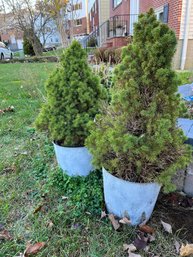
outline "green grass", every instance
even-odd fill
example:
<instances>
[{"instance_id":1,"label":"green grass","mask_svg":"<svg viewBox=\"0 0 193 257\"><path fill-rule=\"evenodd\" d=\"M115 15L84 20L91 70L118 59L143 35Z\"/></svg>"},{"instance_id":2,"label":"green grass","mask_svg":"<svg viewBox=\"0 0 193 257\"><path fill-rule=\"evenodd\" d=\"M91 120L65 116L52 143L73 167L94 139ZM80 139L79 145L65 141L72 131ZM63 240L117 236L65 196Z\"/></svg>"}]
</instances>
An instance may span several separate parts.
<instances>
[{"instance_id":1,"label":"green grass","mask_svg":"<svg viewBox=\"0 0 193 257\"><path fill-rule=\"evenodd\" d=\"M0 110L11 105L15 107L15 112L8 112L0 116L0 224L9 231L13 239L11 240L0 241L0 257L8 257L19 256L19 253L24 251L28 241L34 243L44 241L48 246L36 255L40 257L118 257L129 256L123 250L123 243L131 243L136 234L136 229L125 226L118 232L114 231L108 219L101 220L99 215L104 205L102 201L102 184L100 174L97 173L86 179L70 179L63 175L57 167L52 145L44 134L36 133L33 123L45 98L44 83L48 76L56 66L58 64L50 63L34 64L6 64L0 65ZM155 224L152 225L156 228L156 241L150 244L152 256L176 257L179 256L175 253L174 244L175 236L170 236L166 234ZM36 213L33 212L40 206L42 206L41 210ZM142 256L151 256L143 252ZM61 196L66 196L69 198L65 200ZM52 222L54 226L48 226Z\"/></svg>"},{"instance_id":2,"label":"green grass","mask_svg":"<svg viewBox=\"0 0 193 257\"><path fill-rule=\"evenodd\" d=\"M188 84L193 83L193 71L178 71L177 74L180 81L180 85Z\"/></svg>"}]
</instances>

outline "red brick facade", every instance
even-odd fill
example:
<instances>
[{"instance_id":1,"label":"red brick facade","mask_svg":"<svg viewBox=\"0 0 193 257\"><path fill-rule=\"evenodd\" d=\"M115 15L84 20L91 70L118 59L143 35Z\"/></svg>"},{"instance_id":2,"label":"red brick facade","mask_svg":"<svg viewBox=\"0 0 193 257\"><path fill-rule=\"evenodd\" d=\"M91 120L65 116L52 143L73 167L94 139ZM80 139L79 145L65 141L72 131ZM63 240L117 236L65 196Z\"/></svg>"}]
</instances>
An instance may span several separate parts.
<instances>
[{"instance_id":1,"label":"red brick facade","mask_svg":"<svg viewBox=\"0 0 193 257\"><path fill-rule=\"evenodd\" d=\"M80 18L81 20L81 25L76 25L76 23L74 20L73 28L73 32L74 36L85 35L87 32L87 22L86 17ZM71 26L70 24L69 26Z\"/></svg>"},{"instance_id":2,"label":"red brick facade","mask_svg":"<svg viewBox=\"0 0 193 257\"><path fill-rule=\"evenodd\" d=\"M168 24L170 27L170 28L174 30L177 36L178 37L179 37L180 31L181 16L182 8L182 0L140 0L140 12L147 12L151 7L155 9L162 6L169 4L169 11Z\"/></svg>"},{"instance_id":3,"label":"red brick facade","mask_svg":"<svg viewBox=\"0 0 193 257\"><path fill-rule=\"evenodd\" d=\"M116 15L126 15L124 14L128 15L130 12L130 0L122 0L122 1L118 6L114 8L113 5L113 0L110 0L110 17L112 17Z\"/></svg>"},{"instance_id":4,"label":"red brick facade","mask_svg":"<svg viewBox=\"0 0 193 257\"><path fill-rule=\"evenodd\" d=\"M99 11L98 0L95 0L95 3L93 5L89 14L89 26L90 26L89 28L90 32L95 31L99 26Z\"/></svg>"},{"instance_id":5,"label":"red brick facade","mask_svg":"<svg viewBox=\"0 0 193 257\"><path fill-rule=\"evenodd\" d=\"M107 39L107 41L104 45L104 47L114 47L119 48L127 45L128 43L128 38L126 37L115 37Z\"/></svg>"}]
</instances>

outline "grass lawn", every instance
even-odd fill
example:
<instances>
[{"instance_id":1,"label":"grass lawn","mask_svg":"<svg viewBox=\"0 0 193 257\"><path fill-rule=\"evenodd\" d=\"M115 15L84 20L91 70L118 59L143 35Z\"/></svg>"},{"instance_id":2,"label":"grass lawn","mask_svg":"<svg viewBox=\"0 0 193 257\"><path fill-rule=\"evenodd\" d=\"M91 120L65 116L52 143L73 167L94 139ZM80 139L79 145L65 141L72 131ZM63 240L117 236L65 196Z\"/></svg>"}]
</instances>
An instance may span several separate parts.
<instances>
[{"instance_id":1,"label":"grass lawn","mask_svg":"<svg viewBox=\"0 0 193 257\"><path fill-rule=\"evenodd\" d=\"M101 175L96 172L87 179L70 179L62 175L61 171L57 168L52 145L44 134L36 133L33 123L39 111L41 104L44 100L44 82L57 64L52 63L34 64L0 64L0 110L14 105L15 111L0 114L0 230L8 230L12 238L11 240L0 240L0 257L15 257L25 250L27 242L46 242L47 247L43 248L36 256L43 257L114 257L129 256L123 249L123 243L130 244L136 236L137 230L124 225L120 231L114 231L108 218L100 219L101 211L104 207L102 199L102 186ZM149 257L174 257L178 256L174 247L174 243L177 238L177 234L169 235L161 228L159 219L154 217L155 222L150 223L156 231L155 236L155 241L151 243L148 253L142 251L142 256Z\"/></svg>"}]
</instances>

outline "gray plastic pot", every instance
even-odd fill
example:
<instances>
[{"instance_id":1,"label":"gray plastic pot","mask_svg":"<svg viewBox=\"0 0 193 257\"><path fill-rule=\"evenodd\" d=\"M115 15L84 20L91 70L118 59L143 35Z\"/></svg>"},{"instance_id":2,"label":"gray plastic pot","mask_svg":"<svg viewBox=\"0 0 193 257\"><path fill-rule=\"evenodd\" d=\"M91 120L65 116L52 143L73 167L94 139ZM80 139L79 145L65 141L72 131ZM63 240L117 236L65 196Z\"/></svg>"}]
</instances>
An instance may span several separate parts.
<instances>
[{"instance_id":1,"label":"gray plastic pot","mask_svg":"<svg viewBox=\"0 0 193 257\"><path fill-rule=\"evenodd\" d=\"M131 220L131 225L138 225L144 222L147 222L151 216L161 188L160 184L154 183L135 183L123 180L116 177L112 175L103 168L103 177L104 193L105 201L108 212L113 214L121 218L123 217L127 217Z\"/></svg>"},{"instance_id":2,"label":"gray plastic pot","mask_svg":"<svg viewBox=\"0 0 193 257\"><path fill-rule=\"evenodd\" d=\"M57 161L60 167L67 175L72 176L87 176L94 169L92 165L92 156L89 152L86 147L63 147L53 143L54 145L55 152Z\"/></svg>"}]
</instances>

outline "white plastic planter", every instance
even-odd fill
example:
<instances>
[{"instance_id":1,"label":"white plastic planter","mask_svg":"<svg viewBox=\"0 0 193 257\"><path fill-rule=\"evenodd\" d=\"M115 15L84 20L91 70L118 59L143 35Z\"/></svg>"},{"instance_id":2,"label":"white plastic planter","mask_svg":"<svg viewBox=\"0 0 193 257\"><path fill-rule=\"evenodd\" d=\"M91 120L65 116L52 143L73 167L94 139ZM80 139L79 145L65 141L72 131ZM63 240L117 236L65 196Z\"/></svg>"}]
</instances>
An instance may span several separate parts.
<instances>
[{"instance_id":1,"label":"white plastic planter","mask_svg":"<svg viewBox=\"0 0 193 257\"><path fill-rule=\"evenodd\" d=\"M94 169L92 165L92 156L89 152L86 147L64 147L57 145L53 142L55 151L57 161L60 167L67 175L72 176L87 176Z\"/></svg>"},{"instance_id":2,"label":"white plastic planter","mask_svg":"<svg viewBox=\"0 0 193 257\"><path fill-rule=\"evenodd\" d=\"M153 211L159 193L161 188L160 184L154 183L136 183L125 181L114 176L109 173L103 168L103 175L104 193L105 201L108 212L113 214L121 218L123 217L127 217L131 220L131 225L138 225L145 221L146 222L148 221Z\"/></svg>"}]
</instances>

